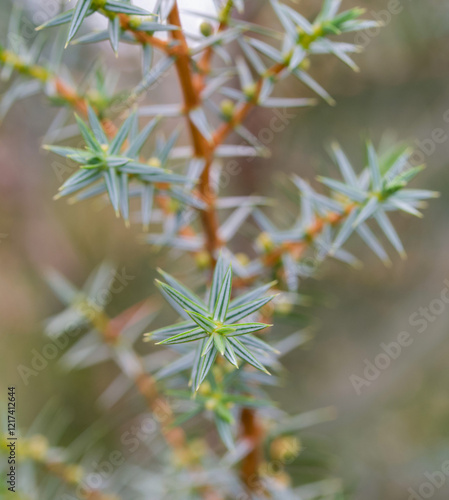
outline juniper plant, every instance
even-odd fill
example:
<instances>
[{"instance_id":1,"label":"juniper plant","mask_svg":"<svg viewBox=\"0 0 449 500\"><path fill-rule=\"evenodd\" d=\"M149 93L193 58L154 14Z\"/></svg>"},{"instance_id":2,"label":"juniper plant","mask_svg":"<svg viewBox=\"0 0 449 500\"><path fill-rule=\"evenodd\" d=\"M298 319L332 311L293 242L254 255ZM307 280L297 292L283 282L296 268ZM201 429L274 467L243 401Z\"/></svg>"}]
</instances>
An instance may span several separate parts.
<instances>
[{"instance_id":1,"label":"juniper plant","mask_svg":"<svg viewBox=\"0 0 449 500\"><path fill-rule=\"evenodd\" d=\"M354 70L359 70L352 58L360 49L340 36L376 26L376 22L363 18L363 9L341 10L341 0L323 0L313 22L279 0L268 2L278 22L274 28L245 21L243 0L214 0L216 15L189 12L202 20L199 36L183 30L177 0L158 0L151 11L134 6L131 1L78 0L71 10L64 11L38 28L39 34L30 47L20 35L20 13L14 8L7 45L0 47L3 80L12 81L0 104L3 117L17 100L41 91L61 109L46 135L46 149L67 159L75 170L62 185L56 198L71 196L77 202L97 197L108 200L127 225L136 222L143 224L146 242L187 255L197 266L197 290L192 291L164 270L157 286L176 312L168 325L145 334L145 340L171 348L175 357L166 363L157 350L150 363L133 346L160 305L154 297L112 319L95 299L98 290L110 287L110 269L104 264L80 291L54 271L48 277L50 284L68 308L47 323L47 332L54 337L74 328L87 331L65 354L62 361L71 370L114 359L122 373L99 399L109 408L134 385L142 394L151 412L157 414L166 452L160 460L166 468L166 475L130 466L124 469L122 480L108 486L114 497L163 499L302 498L302 489L280 474L269 474L263 466L270 458L284 464L290 448L294 457L301 451L295 435L304 427L333 417L329 409L291 417L275 405L265 388L279 383L282 356L308 339L301 331L269 343L268 329L276 330L275 312L296 308L301 302L299 279L314 274L323 260L330 256L355 266L359 260L343 247L351 235L356 232L380 259L390 265L389 255L371 227L374 222L402 257L406 253L387 213L399 211L419 217L424 201L437 195L432 191L405 188L423 166L409 166L410 149L402 144L386 151L376 151L371 142L366 143L366 161L354 168L339 145L333 143L329 149L342 178L318 178L328 190L327 196L294 173L291 181L298 191L298 217L290 228L277 228L269 217L270 201L258 196L222 196L217 180L225 158L266 155L266 149L243 123L253 108L299 108L316 104L318 98L333 106L334 98L310 75L309 67L317 57L335 57ZM142 52L142 78L131 87L117 91L114 76L99 64L80 82L63 64L63 48L76 44L95 44L107 40L118 56L124 43ZM111 498L103 491L81 488L84 470L71 467L71 457L58 457L58 467L47 462L50 443L44 440L40 450L23 456L45 464L82 498ZM213 440L201 439L201 450L196 452L184 423L199 415L212 420L228 454ZM183 101L160 103L152 101L152 88L175 69ZM278 96L276 84L288 78L297 79L308 88L307 96ZM252 250L243 252L233 240L247 221L258 231ZM180 145L178 128L169 137L155 133L171 117L187 128L189 143ZM107 18L107 29L91 32L85 20L94 14ZM336 493L335 484L324 481L312 489L316 498ZM84 147L74 148L59 144L80 134ZM56 28L50 50L41 41L41 34ZM140 198L138 214L133 212L134 198ZM230 141L237 134L245 145Z\"/></svg>"}]
</instances>

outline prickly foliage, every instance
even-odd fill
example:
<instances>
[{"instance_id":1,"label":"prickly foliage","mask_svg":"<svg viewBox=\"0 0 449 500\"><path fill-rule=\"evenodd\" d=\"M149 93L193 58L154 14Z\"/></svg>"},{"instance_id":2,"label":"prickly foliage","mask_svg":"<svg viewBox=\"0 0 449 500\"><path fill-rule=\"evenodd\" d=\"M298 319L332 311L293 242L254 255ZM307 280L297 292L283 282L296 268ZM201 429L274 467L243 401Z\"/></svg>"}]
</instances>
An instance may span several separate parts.
<instances>
[{"instance_id":1,"label":"prickly foliage","mask_svg":"<svg viewBox=\"0 0 449 500\"><path fill-rule=\"evenodd\" d=\"M157 295L112 317L99 297L111 292L115 274L111 264L103 264L80 290L56 272L47 273L48 282L67 308L48 321L45 331L54 339L74 330L80 335L60 359L67 371L89 367L112 360L120 372L98 399L108 411L135 387L158 420L157 446L173 452L159 454L153 471L132 460L106 489L84 489L83 498L189 499L214 498L283 499L342 495L339 482L329 478L314 485L295 487L278 476L262 472L262 462L272 459L282 467L302 451L296 435L305 427L334 418L331 408L290 416L277 407L269 387L277 387L283 375L281 357L308 341L310 334L302 330L286 335L276 328L283 315L298 324L297 310L307 302L300 285L302 279L316 275L327 256L355 266L360 262L346 247L355 232L384 263L391 263L379 234L403 257L406 252L390 218L393 211L420 217L425 200L436 196L435 192L407 187L423 167L409 165L411 150L401 145L379 151L367 140L365 161L354 166L336 142L329 147L336 174L310 183L297 172L291 177L297 216L288 227L276 225L272 220L288 220L288 210L264 197L225 195L219 179L228 159L268 157L269 152L244 122L254 108L299 108L336 102L325 86L310 75L315 58L336 58L357 72L354 56L361 50L344 35L378 26L359 8L341 9L341 0L322 0L313 19L305 18L296 7L277 0L267 2L275 19L273 26L262 26L243 20L245 0L214 0L215 15L189 11L189 15L202 20L198 35L183 30L176 0L157 0L151 12L124 0L73 0L71 6L39 27L32 43L20 34L21 13L14 7L7 40L0 47L1 77L8 87L1 100L0 113L3 118L17 101L41 92L60 109L45 136L46 149L66 161L70 172L55 197L91 203L91 198L104 199L127 224L142 223L149 247L162 248L195 268L195 280L184 271L182 277L194 282L194 291L164 270L155 285L176 312L163 325L156 317L161 306ZM22 454L31 467L29 491L36 490L45 498L84 486L86 456L81 453L60 454L57 440L28 435ZM140 79L124 86L117 73L99 62L82 77L66 65L64 46L69 52L73 45L90 44L92 50L107 40L118 57L123 42L141 53ZM175 79L175 71L180 85L179 101L170 95L164 103L152 98L167 78ZM302 82L297 95L286 96L278 93L276 84L287 79ZM143 357L135 346L150 323L151 331L144 336L156 350ZM210 422L227 450L212 447L203 427ZM56 476L42 485L34 483L39 465ZM102 15L108 27L94 32L89 21ZM240 248L241 236L252 235L252 248ZM199 448L190 437L191 427L197 425L194 435L201 435ZM271 456L261 459L265 449L271 449ZM34 433L44 432L36 423Z\"/></svg>"}]
</instances>

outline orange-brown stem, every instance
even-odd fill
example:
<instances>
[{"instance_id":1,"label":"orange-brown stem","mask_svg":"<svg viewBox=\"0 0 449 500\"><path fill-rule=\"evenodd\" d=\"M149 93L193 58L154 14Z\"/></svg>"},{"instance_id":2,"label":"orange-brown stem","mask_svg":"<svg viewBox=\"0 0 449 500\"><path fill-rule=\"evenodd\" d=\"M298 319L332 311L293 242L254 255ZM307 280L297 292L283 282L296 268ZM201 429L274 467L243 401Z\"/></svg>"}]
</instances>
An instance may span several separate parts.
<instances>
[{"instance_id":1,"label":"orange-brown stem","mask_svg":"<svg viewBox=\"0 0 449 500\"><path fill-rule=\"evenodd\" d=\"M240 419L241 427L241 438L251 446L251 450L242 461L241 470L241 477L249 491L254 491L260 488L259 475L260 466L263 459L263 451L262 447L264 432L257 415L254 409L246 408L242 410Z\"/></svg>"},{"instance_id":2,"label":"orange-brown stem","mask_svg":"<svg viewBox=\"0 0 449 500\"><path fill-rule=\"evenodd\" d=\"M186 443L185 435L182 429L173 427L173 413L167 401L160 395L154 378L149 374L145 372L143 360L138 354L133 351L130 353L134 358L137 368L133 381L137 389L144 398L149 409L156 416L166 441L174 450L182 452L185 447ZM93 308L87 303L80 307L80 311L84 316L102 336L104 342L114 350L120 342L121 333L126 324L140 311L146 300L126 310L118 316L112 319L105 313Z\"/></svg>"},{"instance_id":3,"label":"orange-brown stem","mask_svg":"<svg viewBox=\"0 0 449 500\"><path fill-rule=\"evenodd\" d=\"M87 103L85 98L77 93L76 90L60 78L56 77L54 81L54 84L57 95L64 100L74 108L84 114L87 114Z\"/></svg>"},{"instance_id":4,"label":"orange-brown stem","mask_svg":"<svg viewBox=\"0 0 449 500\"><path fill-rule=\"evenodd\" d=\"M176 67L184 99L184 106L194 149L195 156L204 159L206 164L200 179L199 189L202 196L207 205L207 209L201 212L201 218L205 234L207 250L212 257L211 262L214 267L216 250L222 245L218 236L218 221L215 209L215 195L212 191L210 184L210 172L215 148L223 142L236 126L242 122L250 111L256 104L262 88L263 79L260 79L256 86L253 100L243 104L236 111L232 119L217 130L213 137L213 145L208 144L189 117L188 112L201 104L200 92L202 86L196 85L191 70L186 41L181 29L172 33L173 39L178 41L181 47L185 47L183 54L178 56L176 62ZM262 457L262 446L263 432L255 410L244 409L241 416L242 438L251 442L253 449L243 461L241 473L244 481L248 488L252 488L253 481L257 482L258 472ZM209 69L212 51L208 48L200 61L200 69L207 73ZM176 2L169 16L169 23L181 27L178 8ZM274 77L284 69L284 64L276 64L268 71L267 76ZM220 25L220 30L224 27Z\"/></svg>"},{"instance_id":5,"label":"orange-brown stem","mask_svg":"<svg viewBox=\"0 0 449 500\"><path fill-rule=\"evenodd\" d=\"M129 16L125 14L119 14L120 23L123 30L132 32L137 41L138 41L142 44L146 44L151 45L161 50L166 52L170 52L167 42L164 41L153 36L146 32L137 30L133 27Z\"/></svg>"},{"instance_id":6,"label":"orange-brown stem","mask_svg":"<svg viewBox=\"0 0 449 500\"><path fill-rule=\"evenodd\" d=\"M205 167L200 179L199 187L199 191L203 199L207 205L207 208L201 212L201 219L205 235L205 246L211 257L211 262L215 264L216 251L221 245L218 235L218 220L215 208L215 195L212 190L210 184L210 169L212 164L213 154L213 149L200 132L195 125L189 115L190 112L201 105L200 88L195 82L191 69L187 43L182 28L171 33L172 38L178 42L179 46L183 49L181 54L176 59L176 68L183 96L184 104L184 109L192 141L194 153L195 157L203 159L206 162ZM168 17L169 22L174 25L181 27L181 23L177 4L176 2Z\"/></svg>"},{"instance_id":7,"label":"orange-brown stem","mask_svg":"<svg viewBox=\"0 0 449 500\"><path fill-rule=\"evenodd\" d=\"M188 115L191 110L201 105L200 91L203 85L197 85L192 73L187 45L182 29L172 32L172 38L177 41L183 50L176 60L176 67L184 99L184 107L191 137L195 156L203 159L206 163L200 179L199 190L208 208L200 213L206 240L206 248L211 257L212 268L215 264L216 251L222 244L218 235L218 221L215 206L215 196L210 185L210 172L215 148L222 143L237 124L241 123L256 102L262 87L262 80L257 84L254 101L246 103L239 108L232 121L224 125L214 136L212 145L208 143L196 127ZM242 438L250 442L252 449L243 462L241 472L242 479L251 491L257 482L259 468L263 457L262 450L263 431L255 411L248 409L243 409L241 416ZM208 48L200 62L200 70L208 73L212 51ZM168 18L171 24L181 27L178 7L176 2ZM272 75L276 74L282 70L284 66L274 69Z\"/></svg>"},{"instance_id":8,"label":"orange-brown stem","mask_svg":"<svg viewBox=\"0 0 449 500\"><path fill-rule=\"evenodd\" d=\"M285 69L285 63L277 63L268 69L265 76L260 78L256 84L256 85L252 99L240 105L235 111L230 120L220 126L214 133L213 140L215 147L221 144L232 131L234 128L242 123L249 113L257 104L261 92L264 79L268 77L275 78L281 71Z\"/></svg>"}]
</instances>

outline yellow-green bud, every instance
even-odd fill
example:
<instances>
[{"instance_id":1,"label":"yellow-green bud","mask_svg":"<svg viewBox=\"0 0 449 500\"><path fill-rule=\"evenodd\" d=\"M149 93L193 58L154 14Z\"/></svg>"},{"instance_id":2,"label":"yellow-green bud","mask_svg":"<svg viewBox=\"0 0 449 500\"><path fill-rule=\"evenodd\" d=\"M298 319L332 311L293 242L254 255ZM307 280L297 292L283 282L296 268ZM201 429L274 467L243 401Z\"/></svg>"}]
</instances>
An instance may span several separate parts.
<instances>
[{"instance_id":1,"label":"yellow-green bud","mask_svg":"<svg viewBox=\"0 0 449 500\"><path fill-rule=\"evenodd\" d=\"M47 438L41 435L35 435L30 438L27 443L27 455L31 458L36 461L42 461L46 456L49 448L49 444Z\"/></svg>"},{"instance_id":2,"label":"yellow-green bud","mask_svg":"<svg viewBox=\"0 0 449 500\"><path fill-rule=\"evenodd\" d=\"M245 95L246 96L248 100L252 101L256 99L256 94L257 88L256 84L251 84L247 86L243 89L244 96Z\"/></svg>"},{"instance_id":3,"label":"yellow-green bud","mask_svg":"<svg viewBox=\"0 0 449 500\"><path fill-rule=\"evenodd\" d=\"M229 99L225 99L220 103L220 107L222 114L226 119L229 119L233 117L235 107L234 103L230 100Z\"/></svg>"},{"instance_id":4,"label":"yellow-green bud","mask_svg":"<svg viewBox=\"0 0 449 500\"><path fill-rule=\"evenodd\" d=\"M311 63L309 58L305 58L300 64L299 66L302 70L307 71L309 70Z\"/></svg>"},{"instance_id":5,"label":"yellow-green bud","mask_svg":"<svg viewBox=\"0 0 449 500\"><path fill-rule=\"evenodd\" d=\"M77 465L68 465L64 470L64 477L68 483L74 484L78 484L82 481L84 474L83 468L81 466Z\"/></svg>"},{"instance_id":6,"label":"yellow-green bud","mask_svg":"<svg viewBox=\"0 0 449 500\"><path fill-rule=\"evenodd\" d=\"M129 26L132 29L138 29L140 26L143 20L144 20L142 16L130 15L128 20Z\"/></svg>"},{"instance_id":7,"label":"yellow-green bud","mask_svg":"<svg viewBox=\"0 0 449 500\"><path fill-rule=\"evenodd\" d=\"M161 168L161 163L159 159L155 157L151 157L148 161L148 165L152 167Z\"/></svg>"},{"instance_id":8,"label":"yellow-green bud","mask_svg":"<svg viewBox=\"0 0 449 500\"><path fill-rule=\"evenodd\" d=\"M87 95L88 100L91 105L98 110L104 109L108 104L108 99L97 90L93 89L88 91L86 95Z\"/></svg>"},{"instance_id":9,"label":"yellow-green bud","mask_svg":"<svg viewBox=\"0 0 449 500\"><path fill-rule=\"evenodd\" d=\"M262 250L266 251L270 251L273 247L273 242L271 238L268 233L264 232L257 237L256 243Z\"/></svg>"},{"instance_id":10,"label":"yellow-green bud","mask_svg":"<svg viewBox=\"0 0 449 500\"><path fill-rule=\"evenodd\" d=\"M214 31L213 28L213 26L207 21L203 21L200 25L200 31L201 33L204 37L208 37L212 35Z\"/></svg>"},{"instance_id":11,"label":"yellow-green bud","mask_svg":"<svg viewBox=\"0 0 449 500\"><path fill-rule=\"evenodd\" d=\"M209 268L211 260L210 257L209 253L206 251L201 251L197 253L196 253L195 257L196 265L197 265L199 269L205 269Z\"/></svg>"},{"instance_id":12,"label":"yellow-green bud","mask_svg":"<svg viewBox=\"0 0 449 500\"><path fill-rule=\"evenodd\" d=\"M216 408L217 404L217 400L210 398L212 399L208 399L205 404L205 408L210 411L214 410Z\"/></svg>"},{"instance_id":13,"label":"yellow-green bud","mask_svg":"<svg viewBox=\"0 0 449 500\"><path fill-rule=\"evenodd\" d=\"M198 391L199 394L202 395L209 395L211 392L211 386L209 382L207 381L206 381L202 383Z\"/></svg>"},{"instance_id":14,"label":"yellow-green bud","mask_svg":"<svg viewBox=\"0 0 449 500\"><path fill-rule=\"evenodd\" d=\"M273 459L278 460L284 463L287 463L292 460L298 456L301 450L301 443L296 437L292 436L283 436L276 439L271 443L270 448L270 455Z\"/></svg>"},{"instance_id":15,"label":"yellow-green bud","mask_svg":"<svg viewBox=\"0 0 449 500\"><path fill-rule=\"evenodd\" d=\"M237 253L235 256L240 264L243 266L245 266L249 264L250 260L248 256L246 254L242 253Z\"/></svg>"}]
</instances>

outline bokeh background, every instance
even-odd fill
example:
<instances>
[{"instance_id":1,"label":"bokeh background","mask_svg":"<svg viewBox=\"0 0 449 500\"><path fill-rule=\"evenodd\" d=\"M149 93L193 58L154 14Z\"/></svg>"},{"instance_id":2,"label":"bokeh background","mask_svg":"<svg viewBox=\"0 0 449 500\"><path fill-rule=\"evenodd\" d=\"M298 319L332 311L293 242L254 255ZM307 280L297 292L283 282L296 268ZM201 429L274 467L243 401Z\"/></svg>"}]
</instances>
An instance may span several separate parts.
<instances>
[{"instance_id":1,"label":"bokeh background","mask_svg":"<svg viewBox=\"0 0 449 500\"><path fill-rule=\"evenodd\" d=\"M449 308L429 321L423 333L410 323L410 316L440 297L449 276L449 119L443 117L449 108L449 3L441 0L357 1L344 1L343 6L360 5L387 24L378 34L365 35L365 53L355 57L361 71L357 74L331 58L314 59L312 73L338 101L336 108L323 104L295 112L284 132L275 135L269 145L272 157L242 163L243 173L228 186L227 192L279 194L278 185L285 184L286 174L292 171L312 181L316 175L335 173L324 147L336 138L357 166L363 158L362 141L368 134L377 145L384 140L410 140L428 166L415 185L440 191L442 196L430 204L423 220L398 215L394 220L408 253L407 261L395 256L393 268L386 268L356 239L349 246L366 264L360 272L334 262L327 262L319 280L302 282L302 291L316 299L300 313L314 329L315 340L286 357L287 376L284 386L275 392L282 407L293 413L331 405L338 409L338 419L303 434L304 454L292 469L294 475L313 475L313 468L325 458L330 474L343 477L351 498L358 500L407 500L409 491L426 481L424 473L438 471L449 457L449 331ZM16 104L0 127L0 318L1 386L4 394L6 385L17 385L20 423L25 429L48 400L53 398L72 416L71 432L75 437L103 414L95 401L116 370L112 363L66 375L56 359L26 386L19 379L16 366L30 363L33 349L40 350L46 341L43 335L43 320L61 307L41 277L43 270L51 265L79 285L103 259L113 260L137 278L110 306L114 313L156 292L153 284L154 268L165 261L165 252L156 251L139 242L139 229L126 230L109 209L91 203L69 206L63 201L51 201L60 183L49 157L39 147L55 112L40 96ZM364 359L372 361L382 351L381 344L395 341L402 330L410 333L414 342L358 396L350 380L351 375L363 376ZM121 71L121 86L138 80L138 50L125 50L117 62L106 45L102 57ZM81 74L98 56L97 47L71 48L64 57ZM266 2L248 1L247 19L269 25L274 21ZM170 78L149 97L149 102L173 101L177 94L175 78ZM270 123L271 112L255 111L247 125L256 134ZM308 17L318 11L318 0L303 0L294 4ZM284 87L289 96L307 93L293 81ZM432 496L435 500L449 498L449 480ZM435 129L443 129L445 138L437 143L432 139ZM190 7L212 9L208 2L187 2ZM6 36L7 16L1 16L2 39ZM0 11L9 12L10 2L1 0ZM151 352L151 344L139 346L143 353ZM43 2L29 2L32 13ZM196 21L186 19L193 31Z\"/></svg>"}]
</instances>

